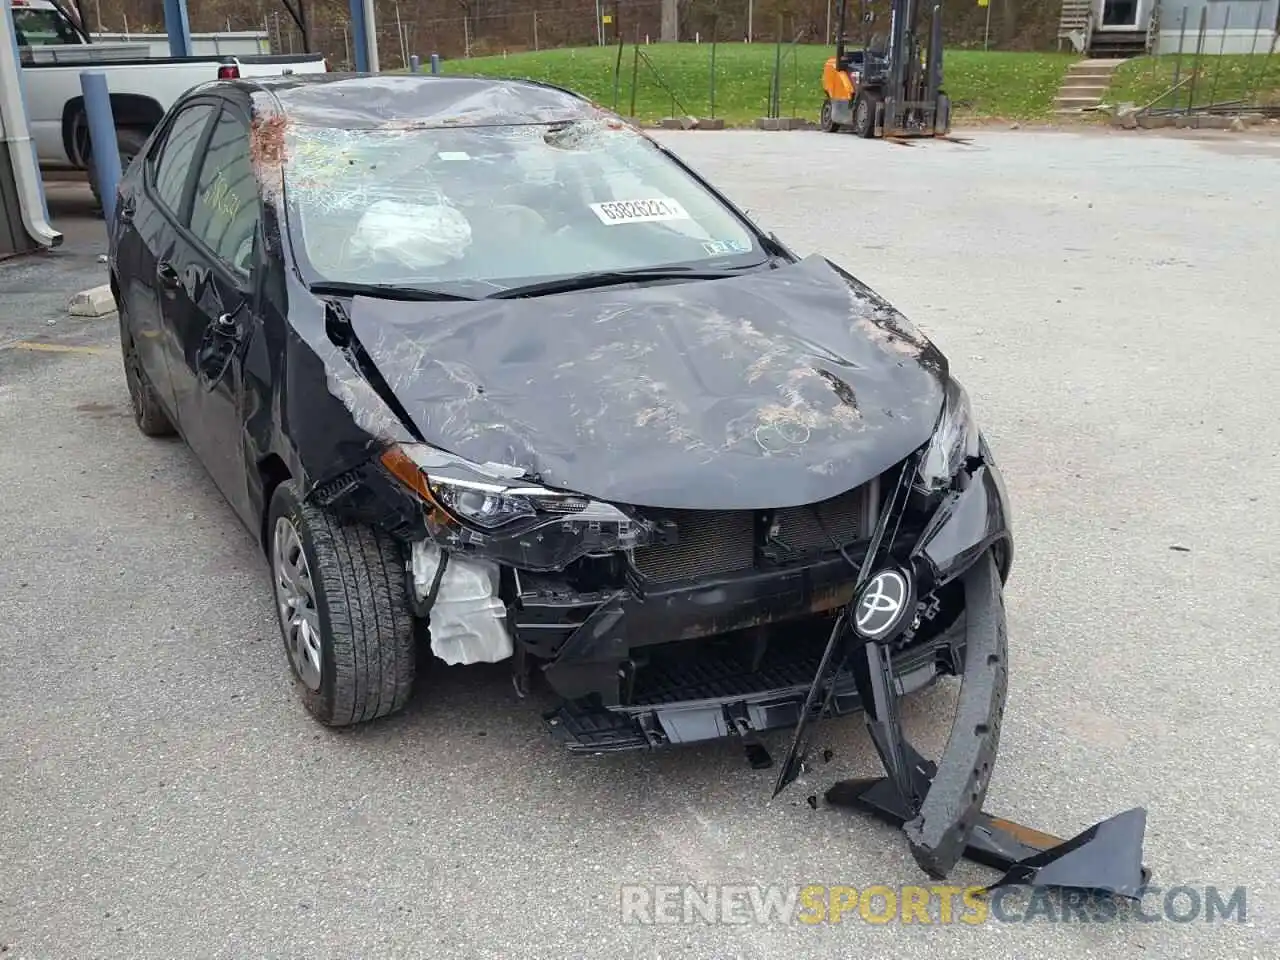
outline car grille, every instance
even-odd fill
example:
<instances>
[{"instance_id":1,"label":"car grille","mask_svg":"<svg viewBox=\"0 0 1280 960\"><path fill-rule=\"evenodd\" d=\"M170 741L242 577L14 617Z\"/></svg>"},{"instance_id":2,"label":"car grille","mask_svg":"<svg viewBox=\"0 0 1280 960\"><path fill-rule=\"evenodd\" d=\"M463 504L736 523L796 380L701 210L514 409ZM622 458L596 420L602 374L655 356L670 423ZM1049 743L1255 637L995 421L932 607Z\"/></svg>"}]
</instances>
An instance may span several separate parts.
<instances>
[{"instance_id":1,"label":"car grille","mask_svg":"<svg viewBox=\"0 0 1280 960\"><path fill-rule=\"evenodd\" d=\"M637 569L648 581L667 582L734 573L752 569L755 559L755 514L748 511L674 511L663 515L677 523L678 543L637 548L634 553L634 562Z\"/></svg>"},{"instance_id":2,"label":"car grille","mask_svg":"<svg viewBox=\"0 0 1280 960\"><path fill-rule=\"evenodd\" d=\"M637 548L632 559L636 569L648 582L662 583L705 578L742 572L755 567L757 548L757 517L765 517L764 512L740 511L668 511L662 517L674 521L677 531L677 543ZM860 539L865 508L865 490L864 486L818 504L777 510L773 516L778 532L771 542L788 555L795 556L824 552Z\"/></svg>"},{"instance_id":3,"label":"car grille","mask_svg":"<svg viewBox=\"0 0 1280 960\"><path fill-rule=\"evenodd\" d=\"M860 488L816 504L777 510L773 519L778 531L772 540L792 552L804 554L825 551L848 545L863 536L862 524L865 513L865 488Z\"/></svg>"}]
</instances>

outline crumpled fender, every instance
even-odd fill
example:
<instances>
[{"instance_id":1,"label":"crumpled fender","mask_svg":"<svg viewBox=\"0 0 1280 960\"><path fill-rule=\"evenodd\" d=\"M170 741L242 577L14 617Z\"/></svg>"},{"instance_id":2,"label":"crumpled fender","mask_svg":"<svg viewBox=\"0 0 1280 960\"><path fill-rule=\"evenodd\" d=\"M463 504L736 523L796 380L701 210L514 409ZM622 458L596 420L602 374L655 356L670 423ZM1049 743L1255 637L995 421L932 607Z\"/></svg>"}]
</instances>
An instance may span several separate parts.
<instances>
[{"instance_id":1,"label":"crumpled fender","mask_svg":"<svg viewBox=\"0 0 1280 960\"><path fill-rule=\"evenodd\" d=\"M1009 500L1005 483L984 438L980 443L979 463L970 470L968 482L963 489L951 492L935 511L910 553L910 557L919 592L922 596L962 575L993 545L1001 546L995 551L1001 582L1007 580L1013 557L1013 542Z\"/></svg>"}]
</instances>

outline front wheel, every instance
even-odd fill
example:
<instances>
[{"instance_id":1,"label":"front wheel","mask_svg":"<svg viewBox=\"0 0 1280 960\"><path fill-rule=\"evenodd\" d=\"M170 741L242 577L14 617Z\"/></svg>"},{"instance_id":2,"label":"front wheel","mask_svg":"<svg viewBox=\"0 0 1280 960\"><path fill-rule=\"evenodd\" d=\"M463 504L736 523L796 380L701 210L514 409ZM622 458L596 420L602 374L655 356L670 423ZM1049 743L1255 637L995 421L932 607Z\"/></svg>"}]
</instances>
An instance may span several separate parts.
<instances>
[{"instance_id":1,"label":"front wheel","mask_svg":"<svg viewBox=\"0 0 1280 960\"><path fill-rule=\"evenodd\" d=\"M871 138L875 136L876 115L879 98L875 95L864 92L859 92L855 100L853 108L853 130L856 135L863 138Z\"/></svg>"},{"instance_id":2,"label":"front wheel","mask_svg":"<svg viewBox=\"0 0 1280 960\"><path fill-rule=\"evenodd\" d=\"M415 629L409 603L404 553L397 541L371 526L342 523L320 508L302 501L297 484L288 480L275 490L269 510L270 561L280 628L287 655L305 706L320 723L344 727L401 711L411 696L416 670Z\"/></svg>"},{"instance_id":3,"label":"front wheel","mask_svg":"<svg viewBox=\"0 0 1280 960\"><path fill-rule=\"evenodd\" d=\"M819 126L822 131L830 133L837 131L838 126L833 120L833 112L832 103L830 97L825 97L822 105L820 115Z\"/></svg>"}]
</instances>

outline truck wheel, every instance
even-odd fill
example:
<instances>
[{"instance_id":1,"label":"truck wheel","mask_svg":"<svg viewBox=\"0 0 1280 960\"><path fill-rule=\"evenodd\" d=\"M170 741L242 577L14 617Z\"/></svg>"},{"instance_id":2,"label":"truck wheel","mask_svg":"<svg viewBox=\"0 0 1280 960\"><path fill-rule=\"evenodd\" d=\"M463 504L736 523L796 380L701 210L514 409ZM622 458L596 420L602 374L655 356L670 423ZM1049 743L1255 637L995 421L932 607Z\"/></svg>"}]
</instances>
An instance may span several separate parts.
<instances>
[{"instance_id":1,"label":"truck wheel","mask_svg":"<svg viewBox=\"0 0 1280 960\"><path fill-rule=\"evenodd\" d=\"M880 98L876 95L864 92L858 92L853 107L853 132L858 136L864 138L872 138L875 134L876 109Z\"/></svg>"},{"instance_id":2,"label":"truck wheel","mask_svg":"<svg viewBox=\"0 0 1280 960\"><path fill-rule=\"evenodd\" d=\"M303 502L295 481L285 481L273 492L268 515L272 577L283 642L306 709L319 721L330 726L345 726L392 714L406 706L412 692L416 666L414 621L408 602L404 553L396 540L369 526L342 523L320 508Z\"/></svg>"},{"instance_id":3,"label":"truck wheel","mask_svg":"<svg viewBox=\"0 0 1280 960\"><path fill-rule=\"evenodd\" d=\"M149 132L132 129L118 129L117 134L117 142L120 159L121 175L125 172L134 158L139 153L146 142ZM102 199L99 185L97 179L97 172L91 156L88 156L88 178L95 201L102 207Z\"/></svg>"},{"instance_id":4,"label":"truck wheel","mask_svg":"<svg viewBox=\"0 0 1280 960\"><path fill-rule=\"evenodd\" d=\"M161 405L154 388L142 366L129 327L126 313L121 304L117 305L123 363L135 421L141 433L151 437L173 436L176 432L173 425Z\"/></svg>"},{"instance_id":5,"label":"truck wheel","mask_svg":"<svg viewBox=\"0 0 1280 960\"><path fill-rule=\"evenodd\" d=\"M819 126L822 131L830 133L837 131L838 126L832 119L833 115L832 104L830 97L826 97L822 104L819 122Z\"/></svg>"}]
</instances>

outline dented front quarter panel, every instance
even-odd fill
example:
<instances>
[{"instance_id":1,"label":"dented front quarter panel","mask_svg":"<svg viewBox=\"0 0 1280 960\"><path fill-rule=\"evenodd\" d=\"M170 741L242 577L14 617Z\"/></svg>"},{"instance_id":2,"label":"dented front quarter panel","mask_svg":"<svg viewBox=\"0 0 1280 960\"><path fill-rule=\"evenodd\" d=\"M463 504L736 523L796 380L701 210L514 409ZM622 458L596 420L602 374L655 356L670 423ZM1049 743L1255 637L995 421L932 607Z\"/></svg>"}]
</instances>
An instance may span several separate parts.
<instances>
[{"instance_id":1,"label":"dented front quarter panel","mask_svg":"<svg viewBox=\"0 0 1280 960\"><path fill-rule=\"evenodd\" d=\"M997 558L1001 580L1008 576L1013 561L1013 540L1009 498L1003 478L984 438L980 445L980 462L972 467L962 488L948 493L935 510L910 553L911 562L919 589L924 592L936 589L964 574L986 551L998 545Z\"/></svg>"}]
</instances>

